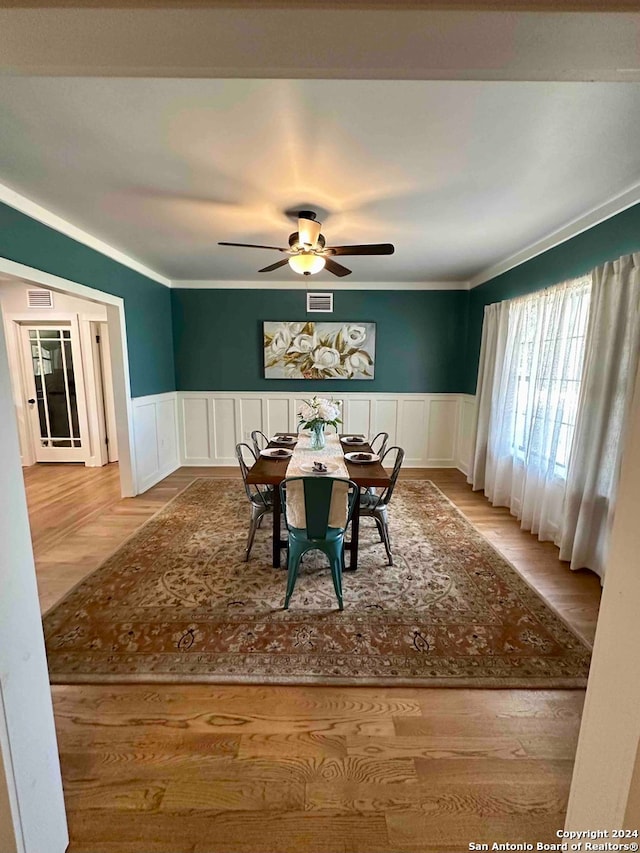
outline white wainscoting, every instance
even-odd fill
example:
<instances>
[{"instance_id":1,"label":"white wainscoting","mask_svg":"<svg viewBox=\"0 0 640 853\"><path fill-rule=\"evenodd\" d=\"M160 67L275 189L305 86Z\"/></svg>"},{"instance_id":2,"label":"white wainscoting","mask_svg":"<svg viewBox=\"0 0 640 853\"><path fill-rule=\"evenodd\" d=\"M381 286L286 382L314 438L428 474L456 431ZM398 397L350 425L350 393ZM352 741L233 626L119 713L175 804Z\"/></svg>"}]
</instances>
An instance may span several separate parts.
<instances>
[{"instance_id":1,"label":"white wainscoting","mask_svg":"<svg viewBox=\"0 0 640 853\"><path fill-rule=\"evenodd\" d=\"M459 426L457 440L457 446L456 467L465 474L469 473L469 464L471 456L475 428L476 412L476 399L474 395L466 395L460 395Z\"/></svg>"},{"instance_id":2,"label":"white wainscoting","mask_svg":"<svg viewBox=\"0 0 640 853\"><path fill-rule=\"evenodd\" d=\"M132 399L136 483L138 493L142 493L177 469L180 464L178 450L177 391L141 397Z\"/></svg>"},{"instance_id":3,"label":"white wainscoting","mask_svg":"<svg viewBox=\"0 0 640 853\"><path fill-rule=\"evenodd\" d=\"M466 460L471 441L470 430L473 426L474 398L464 394L376 394L356 393L335 395L343 404L344 423L340 431L362 433L370 436L380 431L388 431L391 443L401 445L406 451L405 465L413 467L459 467L462 459ZM272 392L177 392L180 464L197 466L236 465L235 446L240 441L250 442L250 431L259 429L269 436L278 431L296 430L296 409L308 393L291 394Z\"/></svg>"}]
</instances>

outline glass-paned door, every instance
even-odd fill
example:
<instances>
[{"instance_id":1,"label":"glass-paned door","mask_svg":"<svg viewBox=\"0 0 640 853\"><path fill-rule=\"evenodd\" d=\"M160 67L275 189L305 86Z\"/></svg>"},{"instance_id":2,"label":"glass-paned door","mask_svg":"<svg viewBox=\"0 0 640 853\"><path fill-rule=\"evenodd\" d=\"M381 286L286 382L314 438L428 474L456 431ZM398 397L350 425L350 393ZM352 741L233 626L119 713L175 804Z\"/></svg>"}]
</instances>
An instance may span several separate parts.
<instances>
[{"instance_id":1,"label":"glass-paned door","mask_svg":"<svg viewBox=\"0 0 640 853\"><path fill-rule=\"evenodd\" d=\"M39 326L31 325L23 328L26 382L29 396L27 402L36 460L40 462L86 461L88 455L85 402L81 360L76 331L72 326Z\"/></svg>"}]
</instances>

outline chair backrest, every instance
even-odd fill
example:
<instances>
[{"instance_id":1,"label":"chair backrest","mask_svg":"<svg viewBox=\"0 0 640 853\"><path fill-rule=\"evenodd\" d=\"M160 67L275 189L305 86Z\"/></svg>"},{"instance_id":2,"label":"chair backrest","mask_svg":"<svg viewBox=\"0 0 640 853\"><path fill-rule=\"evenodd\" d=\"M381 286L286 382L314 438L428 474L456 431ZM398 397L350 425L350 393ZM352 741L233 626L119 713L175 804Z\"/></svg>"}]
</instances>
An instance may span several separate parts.
<instances>
[{"instance_id":1,"label":"chair backrest","mask_svg":"<svg viewBox=\"0 0 640 853\"><path fill-rule=\"evenodd\" d=\"M370 440L369 444L372 451L382 457L385 453L387 444L389 439L389 434L386 432L379 432Z\"/></svg>"},{"instance_id":2,"label":"chair backrest","mask_svg":"<svg viewBox=\"0 0 640 853\"><path fill-rule=\"evenodd\" d=\"M381 460L382 467L385 467L385 459L389 464L395 452L395 458L392 471L390 478L391 482L380 495L379 504L388 505L391 499L405 454L404 450L398 446L393 446L387 449Z\"/></svg>"},{"instance_id":3,"label":"chair backrest","mask_svg":"<svg viewBox=\"0 0 640 853\"><path fill-rule=\"evenodd\" d=\"M267 447L269 440L265 434L260 430L255 430L251 432L251 438L253 443L254 453L256 460L259 455L261 450Z\"/></svg>"},{"instance_id":4,"label":"chair backrest","mask_svg":"<svg viewBox=\"0 0 640 853\"><path fill-rule=\"evenodd\" d=\"M287 478L280 483L280 491L286 526L291 529L287 512L287 491L297 484L301 484L302 488L305 511L307 535L309 539L325 539L329 528L329 519L334 487L338 484L345 484L347 491L347 509L344 527L340 528L344 531L350 522L355 506L356 499L359 495L359 486L351 480L344 478L336 478L318 476L296 477Z\"/></svg>"},{"instance_id":5,"label":"chair backrest","mask_svg":"<svg viewBox=\"0 0 640 853\"><path fill-rule=\"evenodd\" d=\"M261 489L256 485L248 484L247 479L249 468L257 461L257 457L252 447L246 443L238 443L235 448L246 494L249 500L253 502L254 496L259 496L266 505L267 501Z\"/></svg>"}]
</instances>

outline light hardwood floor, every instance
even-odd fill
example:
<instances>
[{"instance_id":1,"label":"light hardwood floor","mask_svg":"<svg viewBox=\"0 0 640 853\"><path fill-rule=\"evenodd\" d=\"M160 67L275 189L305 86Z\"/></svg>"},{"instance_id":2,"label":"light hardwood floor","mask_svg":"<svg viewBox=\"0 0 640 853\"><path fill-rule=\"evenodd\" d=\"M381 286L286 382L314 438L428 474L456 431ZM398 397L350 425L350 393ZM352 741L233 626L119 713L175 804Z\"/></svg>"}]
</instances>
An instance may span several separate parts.
<instances>
[{"instance_id":1,"label":"light hardwood floor","mask_svg":"<svg viewBox=\"0 0 640 853\"><path fill-rule=\"evenodd\" d=\"M584 691L332 688L198 685L83 685L52 688L71 838L70 853L362 853L416 851L468 851L470 842L553 842L563 824ZM95 470L66 464L24 469L42 608L47 609L196 476L238 476L235 469L182 468L139 498L120 500L117 465ZM404 471L404 476L432 479L465 514L571 624L588 639L593 638L600 595L599 579L587 571L574 573L558 561L556 548L523 532L506 510L492 508L480 494L472 493L460 472L450 470Z\"/></svg>"}]
</instances>

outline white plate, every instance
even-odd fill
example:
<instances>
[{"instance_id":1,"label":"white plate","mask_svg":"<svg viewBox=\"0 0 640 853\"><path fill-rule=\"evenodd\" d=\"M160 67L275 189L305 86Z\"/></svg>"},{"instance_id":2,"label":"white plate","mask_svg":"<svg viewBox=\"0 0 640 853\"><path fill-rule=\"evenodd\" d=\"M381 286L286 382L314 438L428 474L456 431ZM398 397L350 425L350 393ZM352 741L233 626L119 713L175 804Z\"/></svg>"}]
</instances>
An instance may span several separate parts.
<instances>
[{"instance_id":1,"label":"white plate","mask_svg":"<svg viewBox=\"0 0 640 853\"><path fill-rule=\"evenodd\" d=\"M364 460L353 458L361 454L357 451L344 454L346 460L355 464L370 464L379 461L380 457L378 454L370 453L366 454L368 458Z\"/></svg>"},{"instance_id":2,"label":"white plate","mask_svg":"<svg viewBox=\"0 0 640 853\"><path fill-rule=\"evenodd\" d=\"M278 444L289 445L294 445L297 441L297 437L291 436L280 436L276 435L270 440L273 442Z\"/></svg>"},{"instance_id":3,"label":"white plate","mask_svg":"<svg viewBox=\"0 0 640 853\"><path fill-rule=\"evenodd\" d=\"M285 448L267 448L260 451L260 455L269 458L278 460L279 459L287 459L291 457L293 452L292 450Z\"/></svg>"},{"instance_id":4,"label":"white plate","mask_svg":"<svg viewBox=\"0 0 640 853\"><path fill-rule=\"evenodd\" d=\"M327 467L327 470L322 472L315 471L313 467L313 462L308 463L303 463L299 465L300 469L306 473L320 475L326 475L335 473L338 469L337 465L329 462L325 463Z\"/></svg>"},{"instance_id":5,"label":"white plate","mask_svg":"<svg viewBox=\"0 0 640 853\"><path fill-rule=\"evenodd\" d=\"M351 446L364 445L368 443L364 437L354 436L346 436L339 439L343 444Z\"/></svg>"}]
</instances>

